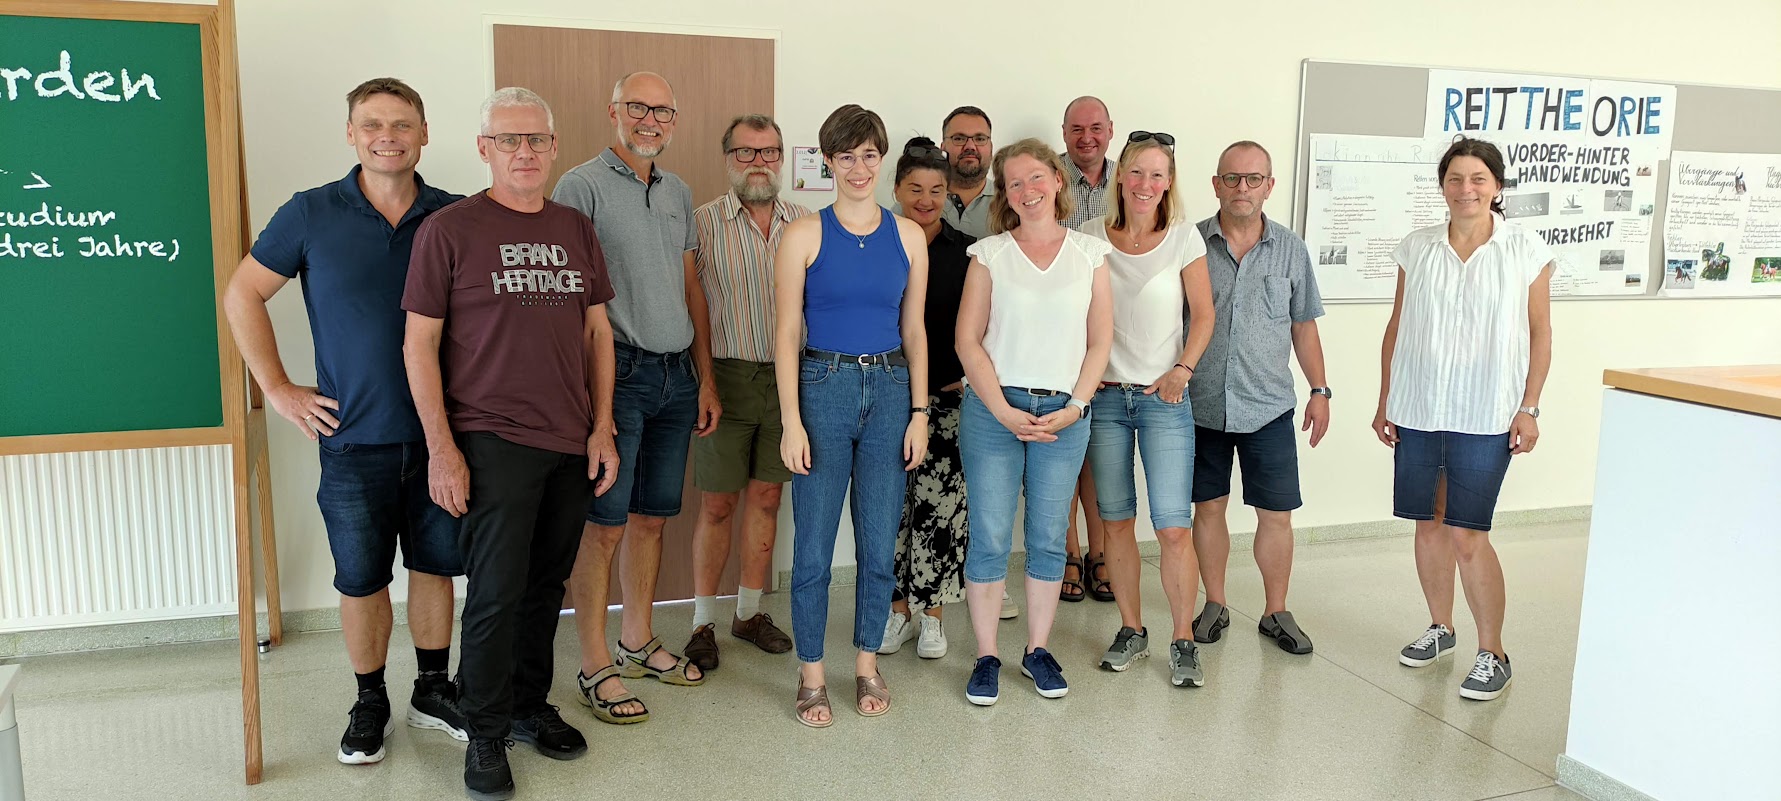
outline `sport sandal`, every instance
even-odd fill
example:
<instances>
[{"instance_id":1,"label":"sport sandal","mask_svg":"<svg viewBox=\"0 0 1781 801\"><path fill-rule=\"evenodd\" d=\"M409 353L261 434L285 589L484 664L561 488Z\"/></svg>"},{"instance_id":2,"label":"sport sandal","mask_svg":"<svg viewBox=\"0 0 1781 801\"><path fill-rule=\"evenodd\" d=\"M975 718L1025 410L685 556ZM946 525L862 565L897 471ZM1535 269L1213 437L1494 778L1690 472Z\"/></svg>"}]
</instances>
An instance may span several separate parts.
<instances>
[{"instance_id":1,"label":"sport sandal","mask_svg":"<svg viewBox=\"0 0 1781 801\"><path fill-rule=\"evenodd\" d=\"M614 665L609 665L597 671L592 677L577 676L578 690L577 698L585 706L589 707L596 718L603 722L618 725L641 723L647 721L650 716L647 706L641 713L623 714L614 711L615 707L634 701L641 706L642 702L635 694L628 692L616 698L610 699L601 699L597 694L597 687L606 681L620 678L619 668Z\"/></svg>"},{"instance_id":2,"label":"sport sandal","mask_svg":"<svg viewBox=\"0 0 1781 801\"><path fill-rule=\"evenodd\" d=\"M622 677L627 679L652 678L664 684L683 686L698 686L703 684L707 677L702 673L698 679L689 678L686 671L690 659L668 652L678 660L674 666L666 669L658 669L647 665L647 659L664 647L659 637L655 637L639 650L633 651L627 648L621 640L615 644L614 653L615 661L620 667Z\"/></svg>"}]
</instances>

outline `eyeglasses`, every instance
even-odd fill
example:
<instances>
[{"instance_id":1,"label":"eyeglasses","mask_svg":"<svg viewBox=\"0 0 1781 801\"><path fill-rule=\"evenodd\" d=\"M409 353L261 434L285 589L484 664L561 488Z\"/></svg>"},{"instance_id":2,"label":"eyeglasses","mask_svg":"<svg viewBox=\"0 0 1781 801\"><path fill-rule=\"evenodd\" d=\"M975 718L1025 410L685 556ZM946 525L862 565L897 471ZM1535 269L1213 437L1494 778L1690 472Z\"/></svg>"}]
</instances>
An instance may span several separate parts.
<instances>
[{"instance_id":1,"label":"eyeglasses","mask_svg":"<svg viewBox=\"0 0 1781 801\"><path fill-rule=\"evenodd\" d=\"M1128 136L1128 144L1136 143L1153 139L1162 145L1172 149L1176 143L1175 137L1170 134L1162 132L1134 131Z\"/></svg>"},{"instance_id":2,"label":"eyeglasses","mask_svg":"<svg viewBox=\"0 0 1781 801\"><path fill-rule=\"evenodd\" d=\"M1216 177L1227 187L1234 188L1241 183L1246 183L1248 187L1254 188L1259 186L1270 177L1260 173L1226 173Z\"/></svg>"},{"instance_id":3,"label":"eyeglasses","mask_svg":"<svg viewBox=\"0 0 1781 801\"><path fill-rule=\"evenodd\" d=\"M955 146L962 146L968 142L979 147L983 147L989 145L992 138L988 135L977 135L969 136L961 134L955 134L947 137L947 141Z\"/></svg>"},{"instance_id":4,"label":"eyeglasses","mask_svg":"<svg viewBox=\"0 0 1781 801\"><path fill-rule=\"evenodd\" d=\"M628 102L624 104L628 116L639 121L652 114L657 122L664 123L672 122L676 118L677 110L667 106L651 106L645 103L637 102Z\"/></svg>"},{"instance_id":5,"label":"eyeglasses","mask_svg":"<svg viewBox=\"0 0 1781 801\"><path fill-rule=\"evenodd\" d=\"M920 159L932 159L946 161L949 157L945 150L938 148L933 148L917 145L910 145L905 148L904 155Z\"/></svg>"},{"instance_id":6,"label":"eyeglasses","mask_svg":"<svg viewBox=\"0 0 1781 801\"><path fill-rule=\"evenodd\" d=\"M542 153L547 152L552 148L555 138L554 134L536 133L504 133L495 135L481 135L481 138L493 140L495 148L499 151L509 153L516 152L523 141L533 153Z\"/></svg>"},{"instance_id":7,"label":"eyeglasses","mask_svg":"<svg viewBox=\"0 0 1781 801\"><path fill-rule=\"evenodd\" d=\"M734 158L740 163L750 163L756 160L757 156L763 163L776 163L782 158L782 149L778 147L759 148L747 147L735 147L725 152Z\"/></svg>"},{"instance_id":8,"label":"eyeglasses","mask_svg":"<svg viewBox=\"0 0 1781 801\"><path fill-rule=\"evenodd\" d=\"M845 152L832 157L837 167L844 172L850 170L858 163L870 168L877 166L881 161L881 155L876 152L868 152L857 158L852 152Z\"/></svg>"}]
</instances>

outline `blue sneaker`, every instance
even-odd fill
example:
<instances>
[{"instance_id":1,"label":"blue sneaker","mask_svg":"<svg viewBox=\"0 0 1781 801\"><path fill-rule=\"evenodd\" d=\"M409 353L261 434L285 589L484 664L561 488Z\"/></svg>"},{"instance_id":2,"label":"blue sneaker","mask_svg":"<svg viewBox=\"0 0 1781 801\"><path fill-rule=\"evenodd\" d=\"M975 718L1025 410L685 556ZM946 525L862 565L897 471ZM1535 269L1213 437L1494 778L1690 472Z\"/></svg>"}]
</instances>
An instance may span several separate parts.
<instances>
[{"instance_id":1,"label":"blue sneaker","mask_svg":"<svg viewBox=\"0 0 1781 801\"><path fill-rule=\"evenodd\" d=\"M1002 663L996 656L980 657L976 662L967 686L966 696L971 703L982 706L994 705L999 697L999 671Z\"/></svg>"},{"instance_id":2,"label":"blue sneaker","mask_svg":"<svg viewBox=\"0 0 1781 801\"><path fill-rule=\"evenodd\" d=\"M1022 675L1034 680L1035 687L1041 696L1048 698L1061 698L1067 694L1068 686L1063 677L1061 667L1054 657L1042 648L1035 648L1032 652L1025 655L1022 661Z\"/></svg>"}]
</instances>

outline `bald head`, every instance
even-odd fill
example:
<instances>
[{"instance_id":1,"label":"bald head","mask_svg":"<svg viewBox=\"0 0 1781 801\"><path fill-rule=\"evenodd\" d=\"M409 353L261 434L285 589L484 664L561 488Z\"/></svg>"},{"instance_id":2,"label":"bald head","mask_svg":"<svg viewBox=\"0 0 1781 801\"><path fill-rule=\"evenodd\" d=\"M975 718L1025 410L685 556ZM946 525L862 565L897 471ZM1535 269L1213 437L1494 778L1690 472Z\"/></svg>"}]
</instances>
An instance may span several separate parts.
<instances>
[{"instance_id":1,"label":"bald head","mask_svg":"<svg viewBox=\"0 0 1781 801\"><path fill-rule=\"evenodd\" d=\"M1066 105L1062 127L1063 141L1069 158L1079 171L1092 178L1100 175L1109 143L1113 135L1113 127L1108 110L1104 102L1094 96L1081 96Z\"/></svg>"},{"instance_id":2,"label":"bald head","mask_svg":"<svg viewBox=\"0 0 1781 801\"><path fill-rule=\"evenodd\" d=\"M669 105L673 105L673 90L667 79L657 73L646 71L638 71L623 76L615 84L612 92L611 103L619 103L627 91L635 88L637 84L644 84L653 88L657 88L666 93L669 99Z\"/></svg>"}]
</instances>

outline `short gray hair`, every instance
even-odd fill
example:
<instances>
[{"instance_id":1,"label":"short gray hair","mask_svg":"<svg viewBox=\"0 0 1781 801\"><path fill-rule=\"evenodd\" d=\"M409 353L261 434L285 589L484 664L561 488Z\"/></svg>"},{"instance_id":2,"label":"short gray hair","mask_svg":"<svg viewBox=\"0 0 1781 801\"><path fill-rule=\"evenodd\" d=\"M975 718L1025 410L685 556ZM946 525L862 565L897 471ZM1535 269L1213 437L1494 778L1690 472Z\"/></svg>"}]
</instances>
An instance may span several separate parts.
<instances>
[{"instance_id":1,"label":"short gray hair","mask_svg":"<svg viewBox=\"0 0 1781 801\"><path fill-rule=\"evenodd\" d=\"M745 114L734 118L724 132L721 142L722 152L727 155L730 151L734 132L739 127L746 127L758 131L772 130L779 139L779 147L783 150L783 134L779 126L770 116L763 114Z\"/></svg>"},{"instance_id":2,"label":"short gray hair","mask_svg":"<svg viewBox=\"0 0 1781 801\"><path fill-rule=\"evenodd\" d=\"M660 74L649 71L636 71L627 74L618 79L613 86L610 103L616 104L622 99L624 85L634 78L643 75L651 75L661 80L669 89L671 101L677 101L671 82Z\"/></svg>"},{"instance_id":3,"label":"short gray hair","mask_svg":"<svg viewBox=\"0 0 1781 801\"><path fill-rule=\"evenodd\" d=\"M554 116L548 103L539 95L531 90L520 87L506 87L497 90L487 98L481 106L480 117L480 124L483 135L490 135L491 117L495 110L503 108L538 108L544 111L550 133L554 133ZM536 132L515 132L519 133L538 133Z\"/></svg>"}]
</instances>

